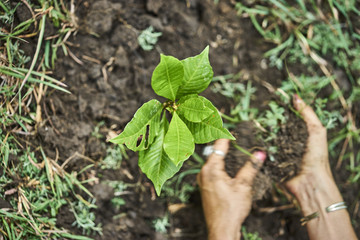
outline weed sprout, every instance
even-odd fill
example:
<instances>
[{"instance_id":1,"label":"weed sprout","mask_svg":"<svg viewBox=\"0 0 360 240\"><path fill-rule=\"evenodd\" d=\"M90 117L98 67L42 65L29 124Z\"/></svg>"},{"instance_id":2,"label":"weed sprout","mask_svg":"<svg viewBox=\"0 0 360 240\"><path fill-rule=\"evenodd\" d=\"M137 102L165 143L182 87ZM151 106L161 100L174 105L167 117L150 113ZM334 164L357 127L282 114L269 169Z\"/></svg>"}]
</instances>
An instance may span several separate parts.
<instances>
[{"instance_id":1,"label":"weed sprout","mask_svg":"<svg viewBox=\"0 0 360 240\"><path fill-rule=\"evenodd\" d=\"M163 34L160 32L155 32L153 26L149 26L148 28L142 31L138 38L138 42L142 49L146 51L148 51L152 50L158 41L158 38Z\"/></svg>"},{"instance_id":2,"label":"weed sprout","mask_svg":"<svg viewBox=\"0 0 360 240\"><path fill-rule=\"evenodd\" d=\"M170 226L169 219L168 215L166 215L162 218L158 218L154 220L153 221L153 226L156 232L163 233L167 233L167 229L166 228Z\"/></svg>"},{"instance_id":3,"label":"weed sprout","mask_svg":"<svg viewBox=\"0 0 360 240\"><path fill-rule=\"evenodd\" d=\"M74 214L76 221L74 221L72 225L82 229L83 234L85 234L89 235L93 232L100 233L98 234L102 235L102 229L100 224L96 225L95 220L95 214L90 210L98 207L95 204L96 199L90 199L89 201L85 203L80 201L76 203L72 203L70 204L71 208L71 210Z\"/></svg>"}]
</instances>

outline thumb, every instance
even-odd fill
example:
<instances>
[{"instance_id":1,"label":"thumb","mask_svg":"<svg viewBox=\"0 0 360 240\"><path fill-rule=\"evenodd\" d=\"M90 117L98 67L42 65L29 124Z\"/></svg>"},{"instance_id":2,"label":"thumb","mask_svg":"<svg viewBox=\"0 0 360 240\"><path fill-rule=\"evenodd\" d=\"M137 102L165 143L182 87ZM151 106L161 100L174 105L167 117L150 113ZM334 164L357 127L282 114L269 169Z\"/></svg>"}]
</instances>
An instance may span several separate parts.
<instances>
[{"instance_id":1,"label":"thumb","mask_svg":"<svg viewBox=\"0 0 360 240\"><path fill-rule=\"evenodd\" d=\"M266 153L262 151L257 151L252 155L251 160L252 161L247 161L245 165L240 169L235 178L236 178L238 182L240 182L249 186L251 186L256 175L263 164L266 158Z\"/></svg>"},{"instance_id":2,"label":"thumb","mask_svg":"<svg viewBox=\"0 0 360 240\"><path fill-rule=\"evenodd\" d=\"M300 113L308 127L311 126L318 127L322 127L322 124L316 114L310 106L306 105L306 103L296 94L295 93L293 100L293 104L296 110Z\"/></svg>"}]
</instances>

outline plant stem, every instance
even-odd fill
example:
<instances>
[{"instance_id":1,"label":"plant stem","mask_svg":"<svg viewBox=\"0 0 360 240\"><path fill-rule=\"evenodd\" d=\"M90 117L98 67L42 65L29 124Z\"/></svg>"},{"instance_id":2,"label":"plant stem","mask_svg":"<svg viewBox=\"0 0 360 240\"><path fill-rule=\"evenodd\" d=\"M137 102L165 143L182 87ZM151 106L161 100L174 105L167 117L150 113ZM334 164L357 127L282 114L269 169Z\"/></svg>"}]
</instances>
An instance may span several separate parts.
<instances>
[{"instance_id":1,"label":"plant stem","mask_svg":"<svg viewBox=\"0 0 360 240\"><path fill-rule=\"evenodd\" d=\"M221 116L225 119L229 121L237 123L235 122L239 122L239 120L235 118L229 116L225 114L220 112Z\"/></svg>"},{"instance_id":2,"label":"plant stem","mask_svg":"<svg viewBox=\"0 0 360 240\"><path fill-rule=\"evenodd\" d=\"M236 144L235 142L233 145L233 146L240 151L245 154L251 157L252 157L253 153L252 155L250 152Z\"/></svg>"},{"instance_id":3,"label":"plant stem","mask_svg":"<svg viewBox=\"0 0 360 240\"><path fill-rule=\"evenodd\" d=\"M3 2L1 0L0 5L8 15L9 12L9 9L5 6Z\"/></svg>"}]
</instances>

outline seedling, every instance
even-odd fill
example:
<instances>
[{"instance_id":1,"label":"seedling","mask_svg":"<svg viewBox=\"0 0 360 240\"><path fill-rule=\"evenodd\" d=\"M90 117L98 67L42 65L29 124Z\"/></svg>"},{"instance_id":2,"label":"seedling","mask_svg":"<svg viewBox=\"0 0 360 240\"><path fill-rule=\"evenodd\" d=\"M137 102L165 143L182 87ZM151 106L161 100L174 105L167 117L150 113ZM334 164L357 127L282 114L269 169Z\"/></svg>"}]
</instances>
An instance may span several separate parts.
<instances>
[{"instance_id":1,"label":"seedling","mask_svg":"<svg viewBox=\"0 0 360 240\"><path fill-rule=\"evenodd\" d=\"M89 235L93 232L96 232L102 235L102 231L101 224L96 225L95 220L95 214L90 210L92 209L96 209L97 207L95 204L95 199L93 199L85 203L80 201L76 203L78 204L72 203L70 204L71 210L74 214L76 221L73 222L72 226L75 226L82 229L83 234L85 234Z\"/></svg>"},{"instance_id":2,"label":"seedling","mask_svg":"<svg viewBox=\"0 0 360 240\"><path fill-rule=\"evenodd\" d=\"M126 189L131 186L131 184L120 181L110 181L106 183L113 188L114 192L114 196L111 200L112 205L114 206L116 210L119 210L121 206L125 205L126 203L126 202L121 196L127 193Z\"/></svg>"},{"instance_id":3,"label":"seedling","mask_svg":"<svg viewBox=\"0 0 360 240\"><path fill-rule=\"evenodd\" d=\"M162 218L158 218L154 220L153 221L153 226L156 232L163 233L167 233L167 227L169 227L170 226L169 219L168 215L166 215Z\"/></svg>"},{"instance_id":4,"label":"seedling","mask_svg":"<svg viewBox=\"0 0 360 240\"><path fill-rule=\"evenodd\" d=\"M104 159L101 164L101 168L104 169L118 169L121 167L121 163L124 158L127 159L129 159L128 158L125 147L124 145L118 145L114 148L110 148L110 147L106 150L107 154L107 155Z\"/></svg>"},{"instance_id":5,"label":"seedling","mask_svg":"<svg viewBox=\"0 0 360 240\"><path fill-rule=\"evenodd\" d=\"M141 169L154 184L157 194L160 195L162 186L166 180L172 177L175 173L179 171L183 163L193 154L195 147L195 143L202 144L221 138L225 138L235 140L228 130L223 127L222 119L218 111L211 102L204 97L197 95L207 88L211 81L213 76L213 71L208 58L209 47L206 47L199 55L185 59L180 61L174 57L161 54L160 62L153 72L151 81L151 85L156 94L169 99L162 104L156 99L151 100L139 108L132 119L126 126L123 132L118 136L109 141L118 144L124 144L130 149L134 151L139 151L139 165ZM169 125L168 114L171 119Z\"/></svg>"},{"instance_id":6,"label":"seedling","mask_svg":"<svg viewBox=\"0 0 360 240\"><path fill-rule=\"evenodd\" d=\"M252 87L252 82L248 81L246 87L244 84L237 82L227 82L226 79L230 78L236 79L236 74L233 78L233 75L226 76L220 76L212 80L216 81L214 85L213 91L218 92L227 97L233 100L236 105L230 112L231 117L226 116L222 115L224 118L232 122L249 121L255 118L258 113L258 109L250 107L250 102L252 97L256 91L256 87Z\"/></svg>"},{"instance_id":7,"label":"seedling","mask_svg":"<svg viewBox=\"0 0 360 240\"><path fill-rule=\"evenodd\" d=\"M196 186L195 186L184 181L182 180L187 176L195 175L199 173L201 169L201 166L192 166L192 168L175 175L172 179L168 181L163 185L162 192L163 193L162 197L167 199L168 202L180 202L185 204L188 203L191 196L197 189ZM188 161L186 164L190 165Z\"/></svg>"},{"instance_id":8,"label":"seedling","mask_svg":"<svg viewBox=\"0 0 360 240\"><path fill-rule=\"evenodd\" d=\"M266 115L258 119L258 121L262 126L270 129L269 133L269 137L264 141L269 141L277 137L276 136L276 135L280 129L279 124L279 123L283 124L286 122L286 118L282 115L285 111L283 107L278 106L276 102L272 101L268 104L271 110L266 110L265 114Z\"/></svg>"},{"instance_id":9,"label":"seedling","mask_svg":"<svg viewBox=\"0 0 360 240\"><path fill-rule=\"evenodd\" d=\"M155 32L153 27L151 26L146 29L142 31L138 38L138 42L142 49L146 51L149 51L153 49L156 44L158 40L158 38L163 34L160 32Z\"/></svg>"}]
</instances>

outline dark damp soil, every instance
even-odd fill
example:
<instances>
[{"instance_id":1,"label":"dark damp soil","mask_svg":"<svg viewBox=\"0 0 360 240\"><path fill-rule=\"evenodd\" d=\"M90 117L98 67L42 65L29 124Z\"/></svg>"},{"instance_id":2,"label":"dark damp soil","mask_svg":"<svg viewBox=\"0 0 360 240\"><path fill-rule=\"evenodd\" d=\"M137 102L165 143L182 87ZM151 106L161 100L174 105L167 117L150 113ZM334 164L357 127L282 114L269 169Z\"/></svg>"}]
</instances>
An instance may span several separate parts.
<instances>
[{"instance_id":1,"label":"dark damp soil","mask_svg":"<svg viewBox=\"0 0 360 240\"><path fill-rule=\"evenodd\" d=\"M271 189L273 183L281 183L295 176L299 172L302 157L305 151L305 145L308 135L307 129L304 121L295 115L296 114L287 108L284 115L288 121L284 124L280 124L280 129L275 139L265 143L262 139L264 134L255 126L253 122L242 122L236 126L233 133L236 138L236 145L239 146L248 152L252 152L256 150L262 150L267 149L266 146L278 146L277 151L273 154L273 158L268 158L255 180L253 187L254 197L253 195L253 200L257 200L262 199L267 192ZM225 158L226 163L225 167L228 174L232 177L234 177L239 169L245 164L245 162L250 160L248 155L236 149L233 143L230 149L230 154Z\"/></svg>"},{"instance_id":2,"label":"dark damp soil","mask_svg":"<svg viewBox=\"0 0 360 240\"><path fill-rule=\"evenodd\" d=\"M155 97L150 85L152 71L159 62L159 52L181 59L198 54L205 46L210 45L210 61L216 76L241 72L243 77L239 80L245 82L251 80L257 89L252 105L262 111L267 108L268 102L276 98L262 85L265 82L277 87L288 73L269 67L263 57L263 53L272 46L263 41L248 19L240 19L236 14L233 1L221 1L217 4L210 0L203 1L197 0L178 1L156 0L130 0L126 1L106 0L83 0L76 3L79 30L77 34L70 39L70 50L80 61L76 62L69 56L59 56L54 77L64 80L72 94L52 93L43 104L46 111L46 123L38 129L38 134L35 140L41 143L47 156L54 158L59 151L59 161L63 161L77 153L84 155L99 163L106 155L106 149L111 145L105 142L110 133L119 132L143 103ZM119 170L108 170L97 167L87 173L98 178L98 182L88 186L97 201L96 222L102 224L103 236L95 235L94 239L206 239L206 232L199 193L195 190L186 205L170 198L156 197L151 183L140 171L137 165L137 155L128 151L129 159L123 160ZM293 176L297 173L307 136L306 128L302 120L296 117L292 111L286 109L287 124L281 126L278 136L272 144L279 146L274 161L267 161L255 181L253 210L244 225L249 232L257 231L262 239L308 239L305 230L299 224L300 212L280 194L281 189L276 184ZM234 131L238 145L250 151L263 148L265 144L256 137L260 131L250 122L242 122ZM162 34L153 51L143 51L138 44L137 36L150 25ZM228 174L233 177L248 157L232 147L225 163ZM122 196L126 203L118 209L111 203L115 191L106 183L113 180L121 181L127 184L126 194ZM347 173L338 171L334 173L346 200L353 202L359 190L346 184ZM210 99L220 111L228 112L233 102L207 89L203 95ZM76 233L82 232L72 226L74 218L68 208L61 208L57 220L58 225ZM166 233L155 232L152 221L167 216L169 220ZM82 157L75 157L67 166L67 170L78 170L88 164ZM195 174L183 178L189 186L196 187ZM195 161L191 159L184 169L189 169ZM102 138L94 134L97 125ZM203 146L197 146L197 152L201 153Z\"/></svg>"}]
</instances>

